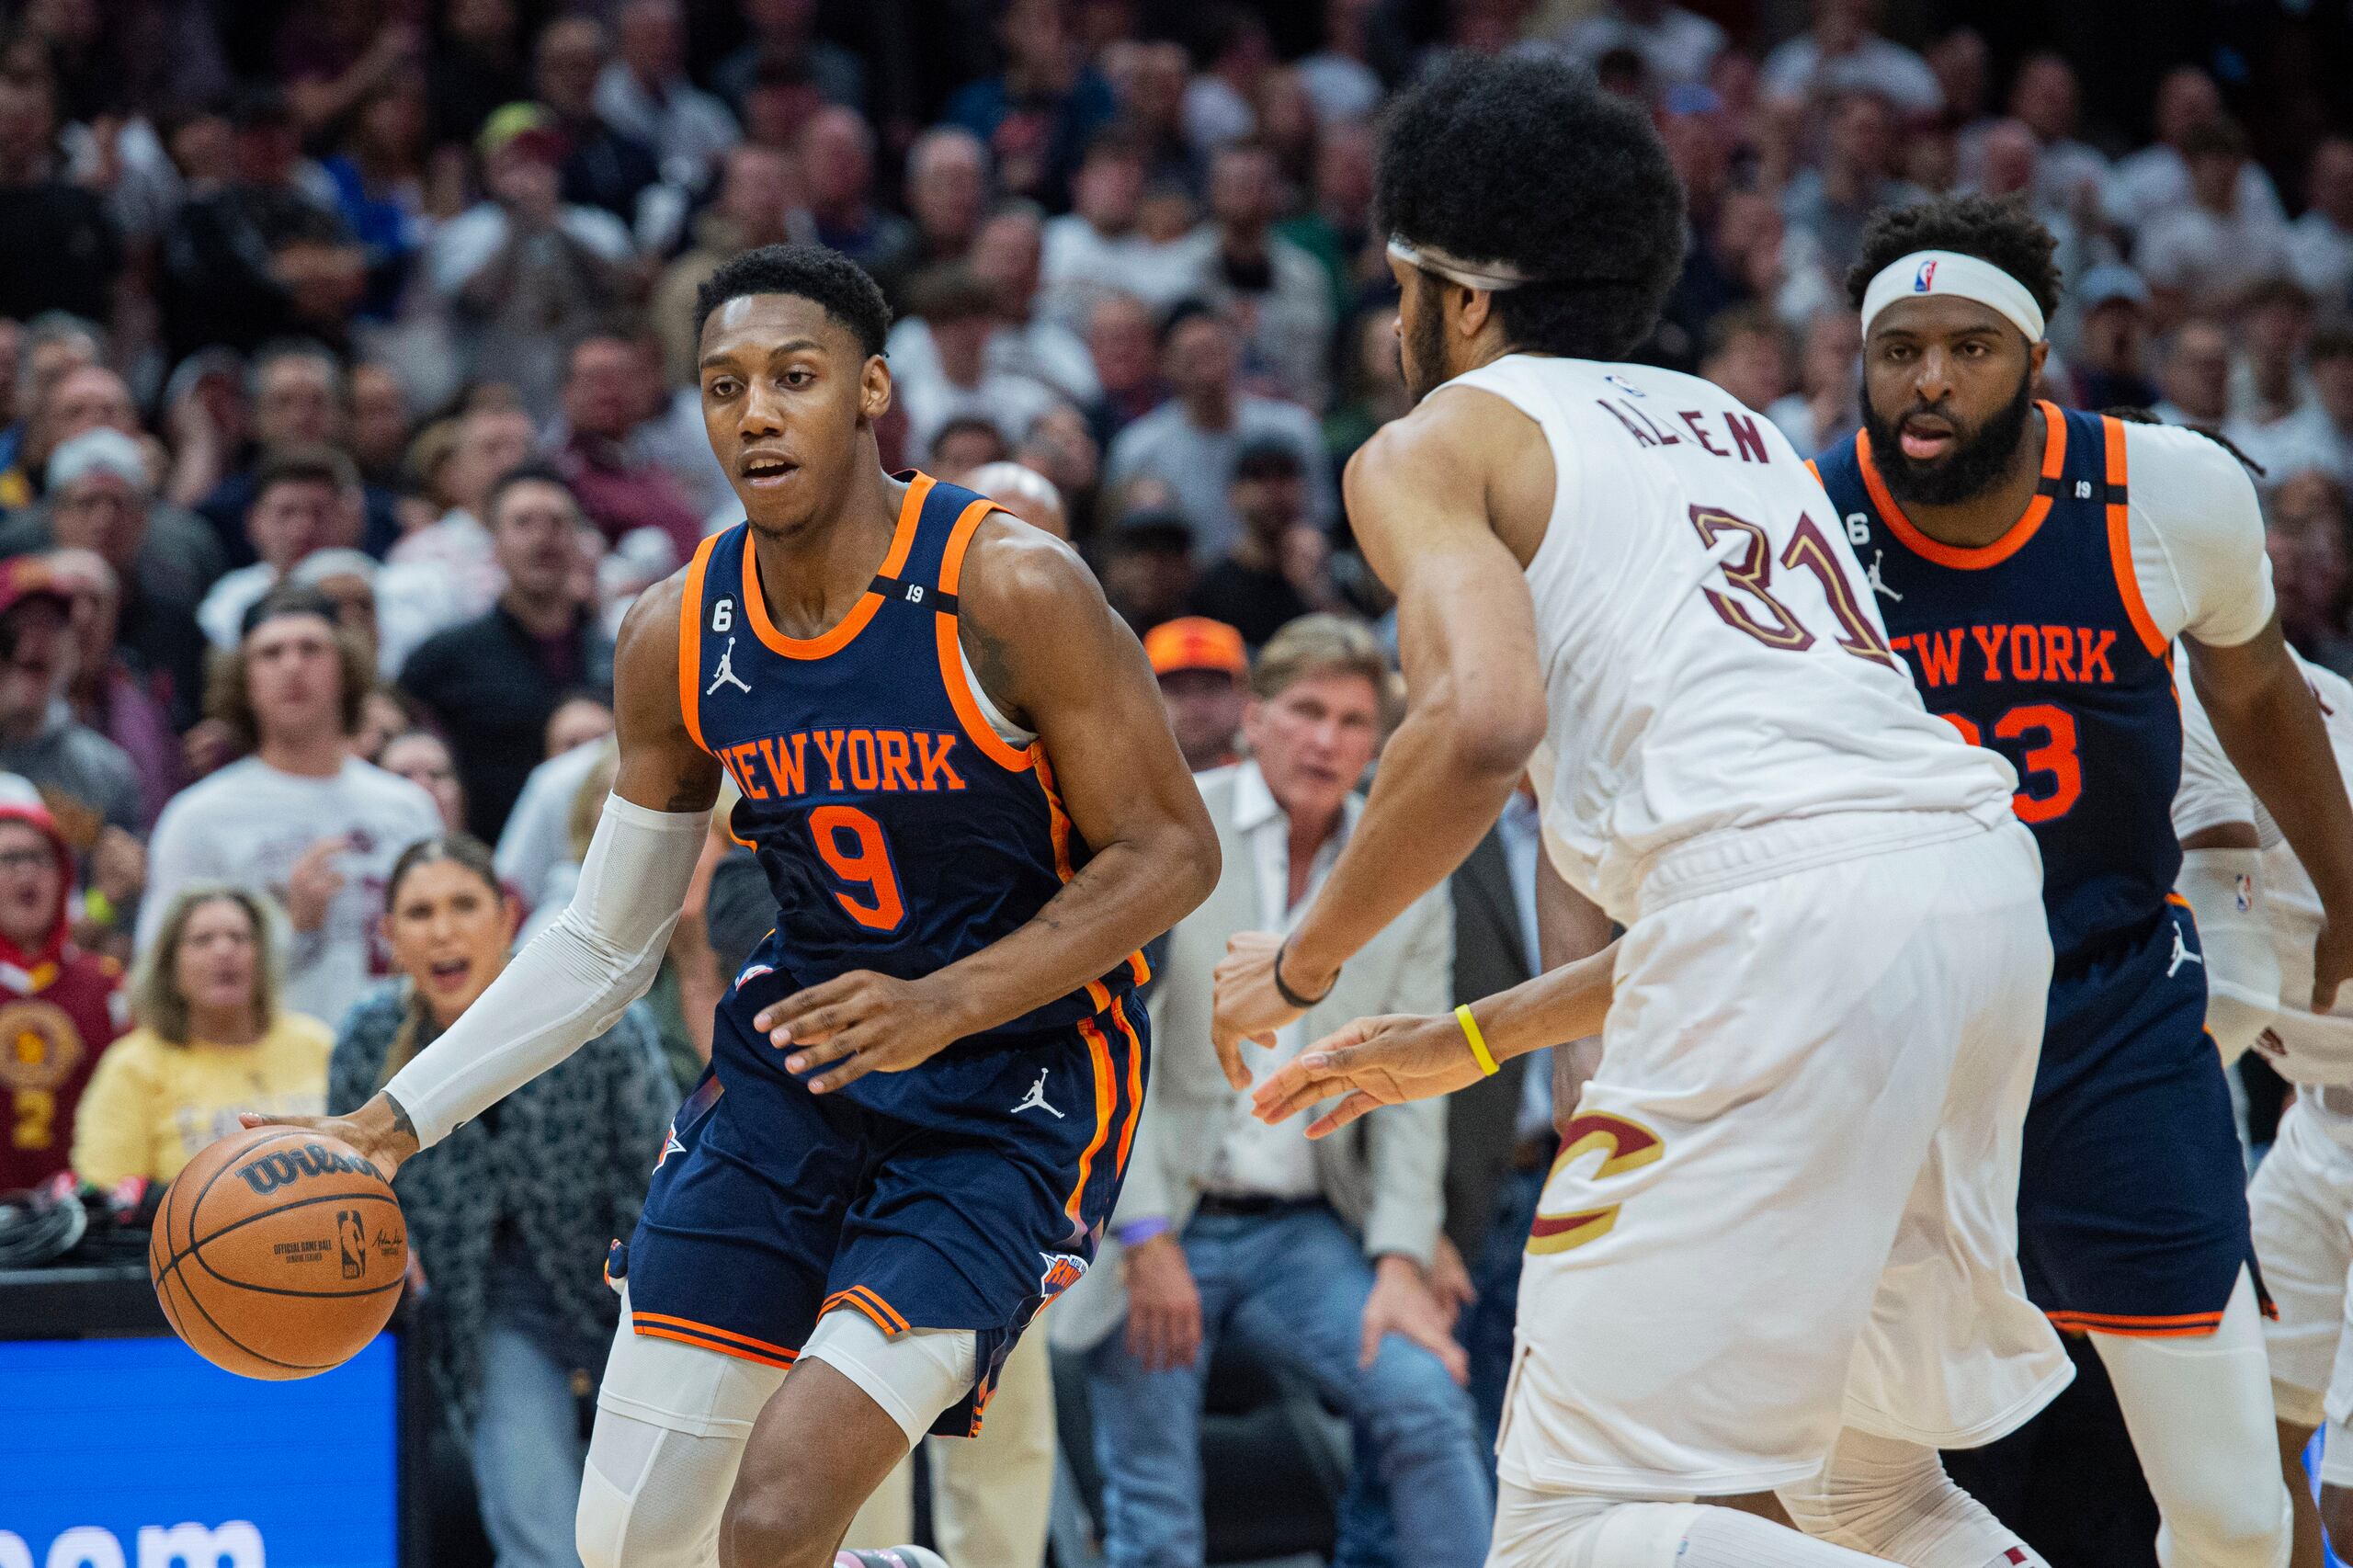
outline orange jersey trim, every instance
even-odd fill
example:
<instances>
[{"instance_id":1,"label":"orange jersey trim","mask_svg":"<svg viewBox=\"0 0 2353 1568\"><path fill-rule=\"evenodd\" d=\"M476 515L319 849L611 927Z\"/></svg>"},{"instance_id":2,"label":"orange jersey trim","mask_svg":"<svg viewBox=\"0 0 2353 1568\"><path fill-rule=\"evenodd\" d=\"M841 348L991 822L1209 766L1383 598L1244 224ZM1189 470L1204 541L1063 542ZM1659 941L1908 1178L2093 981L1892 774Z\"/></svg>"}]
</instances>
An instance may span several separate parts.
<instances>
[{"instance_id":1,"label":"orange jersey trim","mask_svg":"<svg viewBox=\"0 0 2353 1568\"><path fill-rule=\"evenodd\" d=\"M1858 432L1855 437L1859 467L1872 503L1893 532L1908 549L1937 564L1964 570L1980 570L1997 565L2018 552L2034 537L2050 512L2052 496L2037 492L2018 518L2001 537L1981 547L1958 547L1939 542L1921 531L1907 518L1886 488L1874 464L1868 432ZM2063 467L2066 439L2064 416L2052 403L2039 402L2045 421L2045 443L2040 470L2042 480L2057 480Z\"/></svg>"},{"instance_id":2,"label":"orange jersey trim","mask_svg":"<svg viewBox=\"0 0 2353 1568\"><path fill-rule=\"evenodd\" d=\"M798 1352L763 1340L669 1314L631 1312L634 1334L675 1340L777 1366L790 1367L797 1358Z\"/></svg>"},{"instance_id":3,"label":"orange jersey trim","mask_svg":"<svg viewBox=\"0 0 2353 1568\"><path fill-rule=\"evenodd\" d=\"M1018 772L1029 767L1035 750L1021 752L1006 743L988 722L967 677L958 638L956 613L943 609L935 619L936 643L941 676L952 707L968 737L983 755L1007 771ZM958 517L944 548L938 588L944 597L958 594L963 559L979 525L996 506L984 498L969 505Z\"/></svg>"},{"instance_id":4,"label":"orange jersey trim","mask_svg":"<svg viewBox=\"0 0 2353 1568\"><path fill-rule=\"evenodd\" d=\"M877 1293L863 1286L853 1286L835 1292L820 1304L819 1316L839 1308L855 1310L873 1323L886 1336L909 1332L908 1323Z\"/></svg>"},{"instance_id":5,"label":"orange jersey trim","mask_svg":"<svg viewBox=\"0 0 2353 1568\"><path fill-rule=\"evenodd\" d=\"M2106 480L2112 496L2106 508L2109 546L2116 583L2130 619L2145 650L2154 657L2166 658L2168 645L2151 616L2141 591L2131 556L2129 522L2129 504L2112 499L2115 493L2127 487L2128 467L2125 431L2120 420L2103 415L2106 452Z\"/></svg>"},{"instance_id":6,"label":"orange jersey trim","mask_svg":"<svg viewBox=\"0 0 2353 1568\"><path fill-rule=\"evenodd\" d=\"M1116 1024L1128 1042L1128 1089L1130 1106L1116 1149L1115 1172L1122 1176L1128 1160L1144 1095L1142 1070L1142 1050L1138 1034L1127 1017L1125 998L1114 1003L1111 1012Z\"/></svg>"},{"instance_id":7,"label":"orange jersey trim","mask_svg":"<svg viewBox=\"0 0 2353 1568\"><path fill-rule=\"evenodd\" d=\"M1074 870L1068 846L1073 825L1053 782L1051 768L1041 745L1033 745L1029 756L1049 808L1051 839L1058 878L1066 884L1074 878ZM1098 979L1086 981L1085 989L1094 1011L1099 1014L1110 1009L1113 1000L1108 987ZM1141 953L1131 956L1132 961L1140 961Z\"/></svg>"},{"instance_id":8,"label":"orange jersey trim","mask_svg":"<svg viewBox=\"0 0 2353 1568\"><path fill-rule=\"evenodd\" d=\"M1094 1159L1108 1139L1114 1096L1111 1063L1108 1040L1092 1018L1080 1018L1076 1026L1088 1047L1093 1077L1096 1131L1080 1156L1077 1179L1063 1210L1075 1223L1080 1220L1083 1198L1090 1176Z\"/></svg>"},{"instance_id":9,"label":"orange jersey trim","mask_svg":"<svg viewBox=\"0 0 2353 1568\"><path fill-rule=\"evenodd\" d=\"M2217 1333L2223 1314L2220 1312L2166 1316L2146 1316L2053 1311L2044 1313L2055 1327L2066 1332L2104 1334L2123 1337L2205 1337Z\"/></svg>"},{"instance_id":10,"label":"orange jersey trim","mask_svg":"<svg viewBox=\"0 0 2353 1568\"><path fill-rule=\"evenodd\" d=\"M742 579L746 615L761 642L774 653L792 659L820 659L837 653L854 640L878 612L883 597L870 587L838 623L815 638L795 639L777 630L767 612L757 568L755 530L745 528ZM892 541L878 575L896 579L911 551L924 503L935 482L919 472L908 484Z\"/></svg>"},{"instance_id":11,"label":"orange jersey trim","mask_svg":"<svg viewBox=\"0 0 2353 1568\"><path fill-rule=\"evenodd\" d=\"M708 564L719 536L710 536L699 545L687 572L682 596L678 651L678 681L682 717L687 731L695 746L709 753L700 727L699 710L702 601Z\"/></svg>"}]
</instances>

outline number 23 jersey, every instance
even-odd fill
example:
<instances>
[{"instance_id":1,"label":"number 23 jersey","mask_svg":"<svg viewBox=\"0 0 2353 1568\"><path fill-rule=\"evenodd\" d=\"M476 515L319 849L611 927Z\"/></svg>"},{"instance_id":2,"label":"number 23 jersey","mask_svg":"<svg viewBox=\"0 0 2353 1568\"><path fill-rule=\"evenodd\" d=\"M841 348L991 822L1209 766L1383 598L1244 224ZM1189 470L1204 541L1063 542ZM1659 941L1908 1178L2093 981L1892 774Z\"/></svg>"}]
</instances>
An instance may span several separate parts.
<instances>
[{"instance_id":1,"label":"number 23 jersey","mask_svg":"<svg viewBox=\"0 0 2353 1568\"><path fill-rule=\"evenodd\" d=\"M747 524L706 540L688 571L680 642L681 702L692 737L725 767L742 795L728 822L732 837L754 849L779 903L776 936L761 951L800 986L814 985L856 969L918 979L1002 938L1032 918L1092 853L1063 808L1043 744L1008 741L961 652L957 592L972 537L994 506L980 494L917 474L911 476L892 544L870 589L839 623L816 638L792 639L775 629L766 609ZM1142 981L1146 970L1138 954L1106 975L987 1032L1014 1035L1091 1017Z\"/></svg>"},{"instance_id":2,"label":"number 23 jersey","mask_svg":"<svg viewBox=\"0 0 2353 1568\"><path fill-rule=\"evenodd\" d=\"M1961 744L1951 728L1927 714L1892 649L1836 512L1798 453L1770 422L1704 380L1645 366L1513 354L1452 380L1436 396L1473 389L1507 402L1541 427L1555 466L1555 499L1542 540L1525 568L1548 699L1549 728L1537 769L1549 852L1566 880L1624 925L1641 914L1644 877L1667 855L1706 835L1802 819L1885 812L1886 832L1784 833L1809 862L1850 857L1922 832L1908 813L1957 812L1998 822L2016 780L1998 756ZM1731 853L1762 872L1779 853L1761 837Z\"/></svg>"},{"instance_id":3,"label":"number 23 jersey","mask_svg":"<svg viewBox=\"0 0 2353 1568\"><path fill-rule=\"evenodd\" d=\"M2040 403L2043 446L2037 490L2018 519L1995 541L1971 549L1943 545L1919 531L1888 491L1862 432L1824 452L1815 464L1860 558L1894 646L1903 653L1927 706L1972 741L2002 753L2020 774L2013 809L2035 831L2044 859L2046 905L2060 960L2147 925L2172 890L2181 860L2171 815L2183 765L2182 723L2169 648L2181 632L2213 646L2236 645L2257 634L2274 606L2257 500L2244 469L2222 447L2188 429L2129 423Z\"/></svg>"}]
</instances>

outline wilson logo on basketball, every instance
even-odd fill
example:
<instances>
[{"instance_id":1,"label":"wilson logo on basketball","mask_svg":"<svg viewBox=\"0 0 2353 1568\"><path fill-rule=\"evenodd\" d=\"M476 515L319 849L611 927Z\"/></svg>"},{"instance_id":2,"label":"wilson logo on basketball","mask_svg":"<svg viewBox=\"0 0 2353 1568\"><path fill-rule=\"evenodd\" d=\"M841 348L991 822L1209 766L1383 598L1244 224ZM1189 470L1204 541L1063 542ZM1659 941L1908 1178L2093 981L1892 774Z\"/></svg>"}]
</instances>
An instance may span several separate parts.
<instances>
[{"instance_id":1,"label":"wilson logo on basketball","mask_svg":"<svg viewBox=\"0 0 2353 1568\"><path fill-rule=\"evenodd\" d=\"M375 1174L373 1165L358 1156L335 1153L314 1142L290 1152L273 1152L239 1167L235 1173L257 1196L265 1196L301 1178L334 1174Z\"/></svg>"}]
</instances>

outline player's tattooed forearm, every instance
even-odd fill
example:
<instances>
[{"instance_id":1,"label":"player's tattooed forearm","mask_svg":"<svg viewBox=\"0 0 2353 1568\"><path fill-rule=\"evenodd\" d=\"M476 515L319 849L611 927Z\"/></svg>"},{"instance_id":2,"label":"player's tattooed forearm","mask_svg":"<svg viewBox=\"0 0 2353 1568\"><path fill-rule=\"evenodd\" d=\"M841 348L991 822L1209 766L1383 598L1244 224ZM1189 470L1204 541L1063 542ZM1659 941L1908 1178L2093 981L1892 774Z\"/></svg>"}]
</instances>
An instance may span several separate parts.
<instances>
[{"instance_id":1,"label":"player's tattooed forearm","mask_svg":"<svg viewBox=\"0 0 2353 1568\"><path fill-rule=\"evenodd\" d=\"M670 812L684 812L703 809L707 804L708 789L689 781L682 781L675 788L664 809Z\"/></svg>"},{"instance_id":2,"label":"player's tattooed forearm","mask_svg":"<svg viewBox=\"0 0 2353 1568\"><path fill-rule=\"evenodd\" d=\"M398 1099L388 1092L382 1095L389 1108L395 1130L415 1141L418 1136L411 1117Z\"/></svg>"}]
</instances>

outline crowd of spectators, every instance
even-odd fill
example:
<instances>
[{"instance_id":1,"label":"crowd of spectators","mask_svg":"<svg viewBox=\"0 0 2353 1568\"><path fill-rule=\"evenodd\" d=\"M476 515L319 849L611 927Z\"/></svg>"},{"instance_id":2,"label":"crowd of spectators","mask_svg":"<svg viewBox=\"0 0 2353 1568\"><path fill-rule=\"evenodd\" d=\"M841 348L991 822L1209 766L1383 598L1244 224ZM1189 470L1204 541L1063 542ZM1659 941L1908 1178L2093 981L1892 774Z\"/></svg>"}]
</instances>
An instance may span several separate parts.
<instances>
[{"instance_id":1,"label":"crowd of spectators","mask_svg":"<svg viewBox=\"0 0 2353 1568\"><path fill-rule=\"evenodd\" d=\"M1841 284L1873 210L1956 190L2025 202L2055 233L2067 286L2040 394L2075 406L2136 405L2223 435L2258 467L2284 625L2310 657L2353 676L2353 117L2308 66L2334 22L2306 6L2134 46L2106 74L2077 17L1969 19L1972 7L1851 0L1369 0L1180 6L1115 0L0 0L0 1001L45 1001L0 1049L0 1184L168 1177L241 1109L299 1111L355 1101L479 994L513 939L562 908L612 773L612 637L630 601L742 513L701 428L689 306L697 285L745 246L818 241L867 267L894 308L884 460L972 483L1080 548L1151 654L1179 739L1240 835L1291 819L1290 850L1329 859L1347 812L1286 794L1258 764L1298 671L1368 714L1394 704L1388 597L1352 548L1338 476L1353 449L1409 403L1393 349L1394 288L1371 210L1373 127L1386 94L1444 50L1552 51L1651 110L1689 196L1685 271L1640 358L1711 379L1813 451L1858 426L1859 335ZM708 1058L710 1006L764 892L718 835L655 991L548 1094L604 1096L602 1144L508 1150L531 1131L488 1126L403 1173L424 1264L459 1324L436 1367L504 1562L567 1562L568 1537L511 1501L543 1479L565 1376L591 1371L614 1309L574 1278L638 1195L593 1184L533 1195L523 1169L642 1173L664 1113ZM1474 1353L1468 1376L1486 1426L1498 1299L1507 1347L1511 1227L1548 1132L1538 1074L1444 1160L1446 1182L1392 1252L1342 1199L1338 1233L1387 1314L1397 1258ZM1104 1453L1171 1439L1135 1426L1187 1344L1217 1340L1211 1276L1308 1244L1250 1219L1232 1191L1215 1226L1143 1258L1153 1335L1091 1346ZM1400 986L1472 987L1535 965L1524 806L1456 881L1452 971L1422 943ZM1413 1561L1453 1560L1426 1503L1464 1486L1456 1460L1358 1421L1407 1497L1350 1493L1342 1536L1408 1540ZM1199 1540L1165 1497L1125 1523L1136 1562ZM1469 1428L1417 1368L1383 1369L1450 1445ZM1267 678L1259 651L1291 635L1322 651ZM1167 987L1209 983L1180 931ZM1461 1163L1499 1145L1516 1163L1470 1181ZM1163 1073L1198 1047L1163 1037Z\"/></svg>"}]
</instances>

